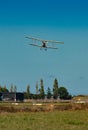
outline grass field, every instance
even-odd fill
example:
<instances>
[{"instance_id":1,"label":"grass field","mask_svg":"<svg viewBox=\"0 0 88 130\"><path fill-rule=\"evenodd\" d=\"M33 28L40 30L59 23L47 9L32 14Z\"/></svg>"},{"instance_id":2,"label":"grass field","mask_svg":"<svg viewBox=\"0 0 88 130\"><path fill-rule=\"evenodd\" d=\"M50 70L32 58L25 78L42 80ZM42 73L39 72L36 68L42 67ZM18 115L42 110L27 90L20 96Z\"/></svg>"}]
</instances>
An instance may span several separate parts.
<instances>
[{"instance_id":1,"label":"grass field","mask_svg":"<svg viewBox=\"0 0 88 130\"><path fill-rule=\"evenodd\" d=\"M59 111L43 112L21 112L11 113L5 112L0 114L0 130L88 130L88 110L70 110L66 111Z\"/></svg>"},{"instance_id":2,"label":"grass field","mask_svg":"<svg viewBox=\"0 0 88 130\"><path fill-rule=\"evenodd\" d=\"M60 112L54 111L56 112L45 112L29 113L4 113L0 114L0 130L11 130L9 129L14 130L88 130L88 111L59 111Z\"/></svg>"}]
</instances>

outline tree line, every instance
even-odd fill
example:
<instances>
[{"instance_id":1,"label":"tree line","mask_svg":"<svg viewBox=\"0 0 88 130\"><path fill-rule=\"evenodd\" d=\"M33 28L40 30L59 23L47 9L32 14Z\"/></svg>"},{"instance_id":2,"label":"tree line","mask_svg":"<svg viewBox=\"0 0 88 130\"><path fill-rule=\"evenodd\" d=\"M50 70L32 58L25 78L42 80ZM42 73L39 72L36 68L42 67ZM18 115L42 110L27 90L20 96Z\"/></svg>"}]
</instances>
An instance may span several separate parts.
<instances>
[{"instance_id":1,"label":"tree line","mask_svg":"<svg viewBox=\"0 0 88 130\"><path fill-rule=\"evenodd\" d=\"M26 90L24 93L24 98L27 99L45 99L45 98L49 99L54 98L54 99L58 99L58 98L66 100L67 99L71 99L72 97L72 95L70 95L67 89L65 89L67 88L62 86L60 87L59 88L58 81L55 77L54 81L52 91L50 87L47 88L47 92L45 93L44 87L44 83L43 79L40 79L40 86L39 86L37 81L35 88L36 88L36 93L34 94L30 92L30 85L27 85ZM1 85L0 87L0 92L17 92L17 89L16 84L14 87L11 83L10 90L7 89L6 86L2 87Z\"/></svg>"},{"instance_id":2,"label":"tree line","mask_svg":"<svg viewBox=\"0 0 88 130\"><path fill-rule=\"evenodd\" d=\"M28 85L25 93L24 94L26 99L44 99L46 97L48 99L55 98L53 99L58 99L58 98L66 100L67 99L71 99L72 97L71 93L70 95L67 89L65 89L67 88L62 86L60 87L59 88L58 81L55 77L54 81L52 91L50 87L47 88L47 92L45 94L44 85L43 79L40 80L40 87L39 87L37 82L36 84L36 94L32 94L30 91L30 85Z\"/></svg>"}]
</instances>

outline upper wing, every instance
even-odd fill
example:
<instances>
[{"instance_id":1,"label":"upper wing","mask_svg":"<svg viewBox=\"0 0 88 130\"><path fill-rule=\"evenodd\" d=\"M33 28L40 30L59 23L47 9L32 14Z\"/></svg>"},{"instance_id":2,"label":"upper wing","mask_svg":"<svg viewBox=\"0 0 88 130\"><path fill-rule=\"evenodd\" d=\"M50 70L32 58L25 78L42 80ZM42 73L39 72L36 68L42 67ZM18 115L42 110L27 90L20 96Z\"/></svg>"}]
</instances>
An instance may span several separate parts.
<instances>
[{"instance_id":1,"label":"upper wing","mask_svg":"<svg viewBox=\"0 0 88 130\"><path fill-rule=\"evenodd\" d=\"M32 37L30 36L26 36L26 38L34 40L39 40L37 41L43 42L43 41L47 43L50 42L51 43L55 43L64 44L64 42L57 41L53 40L45 40L37 38Z\"/></svg>"},{"instance_id":2,"label":"upper wing","mask_svg":"<svg viewBox=\"0 0 88 130\"><path fill-rule=\"evenodd\" d=\"M42 46L35 44L27 44L30 45L40 47Z\"/></svg>"},{"instance_id":3,"label":"upper wing","mask_svg":"<svg viewBox=\"0 0 88 130\"><path fill-rule=\"evenodd\" d=\"M57 41L51 40L47 40L47 42L55 43L64 44L64 42Z\"/></svg>"},{"instance_id":4,"label":"upper wing","mask_svg":"<svg viewBox=\"0 0 88 130\"><path fill-rule=\"evenodd\" d=\"M38 38L36 38L29 36L24 37L30 39L35 40L42 41L44 41Z\"/></svg>"}]
</instances>

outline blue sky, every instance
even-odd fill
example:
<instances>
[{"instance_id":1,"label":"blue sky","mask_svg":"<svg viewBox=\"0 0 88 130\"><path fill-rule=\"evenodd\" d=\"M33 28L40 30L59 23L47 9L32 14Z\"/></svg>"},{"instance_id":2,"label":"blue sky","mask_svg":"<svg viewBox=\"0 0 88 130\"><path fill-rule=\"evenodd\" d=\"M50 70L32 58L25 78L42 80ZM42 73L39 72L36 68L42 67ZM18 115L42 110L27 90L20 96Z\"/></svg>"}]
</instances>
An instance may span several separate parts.
<instances>
[{"instance_id":1,"label":"blue sky","mask_svg":"<svg viewBox=\"0 0 88 130\"><path fill-rule=\"evenodd\" d=\"M65 86L71 94L75 95L78 94L88 94L88 68L87 70L88 64L88 4L87 0L30 0L1 0L0 3L0 76L0 85L4 86L5 84L9 89L12 84L17 86L18 91L25 91L28 84L30 84L31 92L35 92L36 82L40 83L41 77L44 81L45 91L49 86L52 90L54 79L57 78L58 80L59 86ZM33 42L24 37L29 35L35 37L48 40L55 40L64 41L64 45L54 45L60 49L56 50L51 50L43 51L45 50L40 51L40 49L32 46L28 46L28 42L29 43Z\"/></svg>"}]
</instances>

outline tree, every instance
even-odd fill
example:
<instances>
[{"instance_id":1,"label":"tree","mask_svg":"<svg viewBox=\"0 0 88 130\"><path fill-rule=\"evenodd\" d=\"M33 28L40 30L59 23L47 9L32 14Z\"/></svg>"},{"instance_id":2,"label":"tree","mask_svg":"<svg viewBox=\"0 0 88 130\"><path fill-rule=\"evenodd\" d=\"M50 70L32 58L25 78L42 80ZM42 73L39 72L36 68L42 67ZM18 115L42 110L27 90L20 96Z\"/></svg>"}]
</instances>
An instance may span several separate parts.
<instances>
[{"instance_id":1,"label":"tree","mask_svg":"<svg viewBox=\"0 0 88 130\"><path fill-rule=\"evenodd\" d=\"M17 91L17 86L15 84L14 89L15 94Z\"/></svg>"},{"instance_id":2,"label":"tree","mask_svg":"<svg viewBox=\"0 0 88 130\"><path fill-rule=\"evenodd\" d=\"M36 95L38 95L38 81L36 84Z\"/></svg>"},{"instance_id":3,"label":"tree","mask_svg":"<svg viewBox=\"0 0 88 130\"><path fill-rule=\"evenodd\" d=\"M27 85L27 87L26 98L29 98L30 96L30 85Z\"/></svg>"},{"instance_id":4,"label":"tree","mask_svg":"<svg viewBox=\"0 0 88 130\"><path fill-rule=\"evenodd\" d=\"M57 99L58 97L58 82L56 78L55 77L53 88L53 95L54 99Z\"/></svg>"},{"instance_id":5,"label":"tree","mask_svg":"<svg viewBox=\"0 0 88 130\"><path fill-rule=\"evenodd\" d=\"M52 95L51 92L50 88L48 86L47 93L47 98L50 99Z\"/></svg>"},{"instance_id":6,"label":"tree","mask_svg":"<svg viewBox=\"0 0 88 130\"><path fill-rule=\"evenodd\" d=\"M40 98L43 99L44 99L45 95L44 90L43 80L41 78L40 83L40 90L39 88L40 94Z\"/></svg>"},{"instance_id":7,"label":"tree","mask_svg":"<svg viewBox=\"0 0 88 130\"><path fill-rule=\"evenodd\" d=\"M9 92L9 90L5 87L7 86L2 87L1 85L0 87L0 92Z\"/></svg>"},{"instance_id":8,"label":"tree","mask_svg":"<svg viewBox=\"0 0 88 130\"><path fill-rule=\"evenodd\" d=\"M11 84L10 88L10 92L13 92L13 84Z\"/></svg>"},{"instance_id":9,"label":"tree","mask_svg":"<svg viewBox=\"0 0 88 130\"><path fill-rule=\"evenodd\" d=\"M34 94L33 98L35 99L39 99L40 97L38 87L38 82L36 82L36 94Z\"/></svg>"},{"instance_id":10,"label":"tree","mask_svg":"<svg viewBox=\"0 0 88 130\"><path fill-rule=\"evenodd\" d=\"M60 87L58 90L59 95L60 99L71 99L72 96L70 95L69 94L66 88L64 87Z\"/></svg>"}]
</instances>

